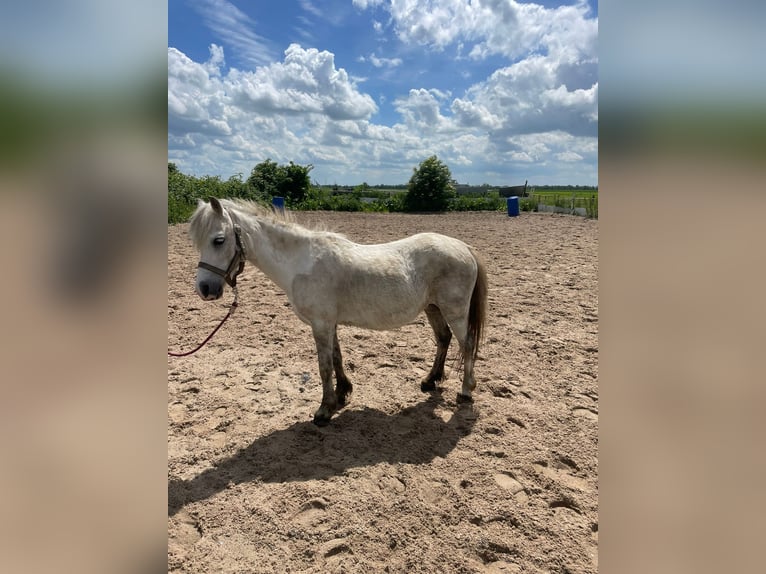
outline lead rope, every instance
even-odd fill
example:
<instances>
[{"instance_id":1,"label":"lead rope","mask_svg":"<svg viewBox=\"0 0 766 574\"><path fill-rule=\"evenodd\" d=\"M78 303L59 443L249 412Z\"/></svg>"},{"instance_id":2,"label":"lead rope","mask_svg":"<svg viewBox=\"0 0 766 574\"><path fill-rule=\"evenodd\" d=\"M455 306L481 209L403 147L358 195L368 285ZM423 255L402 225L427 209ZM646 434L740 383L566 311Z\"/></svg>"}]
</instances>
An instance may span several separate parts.
<instances>
[{"instance_id":1,"label":"lead rope","mask_svg":"<svg viewBox=\"0 0 766 574\"><path fill-rule=\"evenodd\" d=\"M198 351L210 340L231 315L238 305L238 289L235 283L232 287L234 294L234 299L228 312L226 315L205 340L194 349L190 351L182 353L175 353L168 351L168 355L174 357L183 357L191 355Z\"/></svg>"}]
</instances>

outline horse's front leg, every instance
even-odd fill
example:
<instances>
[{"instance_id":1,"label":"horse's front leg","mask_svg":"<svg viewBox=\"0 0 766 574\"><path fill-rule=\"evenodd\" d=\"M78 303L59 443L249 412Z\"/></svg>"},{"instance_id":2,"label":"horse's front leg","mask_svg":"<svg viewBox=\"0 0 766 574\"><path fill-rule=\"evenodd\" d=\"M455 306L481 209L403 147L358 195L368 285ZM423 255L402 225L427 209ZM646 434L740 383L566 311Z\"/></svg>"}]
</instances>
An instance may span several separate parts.
<instances>
[{"instance_id":1,"label":"horse's front leg","mask_svg":"<svg viewBox=\"0 0 766 574\"><path fill-rule=\"evenodd\" d=\"M320 407L315 413L313 421L317 426L324 426L328 424L332 415L337 408L337 399L333 383L333 362L335 327L334 325L327 326L323 325L312 325L312 330L317 350L320 376L323 388L323 395Z\"/></svg>"},{"instance_id":2,"label":"horse's front leg","mask_svg":"<svg viewBox=\"0 0 766 574\"><path fill-rule=\"evenodd\" d=\"M333 363L336 379L336 395L338 406L342 407L347 404L347 396L353 391L353 386L344 372L343 365L342 355L337 334L337 325L334 331L334 340Z\"/></svg>"}]
</instances>

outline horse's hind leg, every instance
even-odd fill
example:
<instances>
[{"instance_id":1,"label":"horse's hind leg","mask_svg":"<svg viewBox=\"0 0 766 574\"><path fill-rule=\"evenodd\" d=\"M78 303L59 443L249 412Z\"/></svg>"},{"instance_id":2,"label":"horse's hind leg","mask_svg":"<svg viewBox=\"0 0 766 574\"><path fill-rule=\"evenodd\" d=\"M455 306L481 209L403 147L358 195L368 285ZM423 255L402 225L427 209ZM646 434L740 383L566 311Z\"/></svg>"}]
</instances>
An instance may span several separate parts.
<instances>
[{"instance_id":1,"label":"horse's hind leg","mask_svg":"<svg viewBox=\"0 0 766 574\"><path fill-rule=\"evenodd\" d=\"M464 374L461 391L457 395L457 402L473 402L472 393L476 386L474 375L474 352L477 342L471 332L467 330L464 344L461 346L464 365Z\"/></svg>"},{"instance_id":2,"label":"horse's hind leg","mask_svg":"<svg viewBox=\"0 0 766 574\"><path fill-rule=\"evenodd\" d=\"M322 402L319 409L315 413L313 421L317 426L324 426L328 424L332 415L337 408L337 400L333 382L334 326L312 325L312 329L317 349L318 357L320 378L322 382L323 390Z\"/></svg>"},{"instance_id":3,"label":"horse's hind leg","mask_svg":"<svg viewBox=\"0 0 766 574\"><path fill-rule=\"evenodd\" d=\"M464 373L461 391L457 395L457 402L473 402L472 393L476 386L474 378L474 351L476 343L473 336L469 331L467 317L450 317L448 323L458 340L464 368Z\"/></svg>"},{"instance_id":4,"label":"horse's hind leg","mask_svg":"<svg viewBox=\"0 0 766 574\"><path fill-rule=\"evenodd\" d=\"M342 407L347 404L347 395L351 393L354 388L345 373L343 368L341 351L337 334L337 325L334 334L333 361L333 366L337 382L335 391L337 399L338 406Z\"/></svg>"},{"instance_id":5,"label":"horse's hind leg","mask_svg":"<svg viewBox=\"0 0 766 574\"><path fill-rule=\"evenodd\" d=\"M437 344L436 354L433 365L429 373L421 383L421 391L425 392L434 391L436 388L436 383L442 380L444 375L444 367L448 349L452 336L450 329L439 308L434 305L429 305L424 309L429 322L434 331Z\"/></svg>"}]
</instances>

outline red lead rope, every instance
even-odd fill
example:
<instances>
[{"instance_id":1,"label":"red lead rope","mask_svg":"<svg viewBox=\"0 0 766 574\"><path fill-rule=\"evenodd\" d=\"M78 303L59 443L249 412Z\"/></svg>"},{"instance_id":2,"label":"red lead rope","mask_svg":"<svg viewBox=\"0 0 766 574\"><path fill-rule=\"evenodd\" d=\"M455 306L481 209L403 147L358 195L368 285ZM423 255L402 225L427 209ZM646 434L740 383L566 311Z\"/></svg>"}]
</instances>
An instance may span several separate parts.
<instances>
[{"instance_id":1,"label":"red lead rope","mask_svg":"<svg viewBox=\"0 0 766 574\"><path fill-rule=\"evenodd\" d=\"M168 351L168 355L174 357L182 357L192 355L201 349L215 334L230 316L238 305L238 293L235 285L233 289L234 290L235 296L234 300L227 314L204 341L197 346L197 347L190 351L182 353L175 353Z\"/></svg>"}]
</instances>

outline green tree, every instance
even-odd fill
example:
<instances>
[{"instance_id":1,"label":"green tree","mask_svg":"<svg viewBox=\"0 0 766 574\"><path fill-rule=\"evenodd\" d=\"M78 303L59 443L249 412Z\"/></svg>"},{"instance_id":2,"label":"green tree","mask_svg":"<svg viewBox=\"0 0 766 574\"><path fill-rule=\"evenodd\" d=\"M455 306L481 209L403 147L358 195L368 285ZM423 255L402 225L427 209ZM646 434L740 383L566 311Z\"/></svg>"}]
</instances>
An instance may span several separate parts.
<instances>
[{"instance_id":1,"label":"green tree","mask_svg":"<svg viewBox=\"0 0 766 574\"><path fill-rule=\"evenodd\" d=\"M421 162L419 167L413 169L413 174L409 181L407 194L404 199L404 206L407 211L444 211L448 209L450 202L456 195L451 173L448 167L434 155Z\"/></svg>"},{"instance_id":2,"label":"green tree","mask_svg":"<svg viewBox=\"0 0 766 574\"><path fill-rule=\"evenodd\" d=\"M180 172L174 163L168 162L168 223L178 223L187 220L194 210L196 206L197 190L196 179Z\"/></svg>"},{"instance_id":3,"label":"green tree","mask_svg":"<svg viewBox=\"0 0 766 574\"><path fill-rule=\"evenodd\" d=\"M289 205L295 205L304 200L311 186L309 175L314 165L303 166L292 162L287 165L279 165L268 158L254 167L246 183L251 195L256 199L269 200L273 197L278 196L284 197Z\"/></svg>"},{"instance_id":4,"label":"green tree","mask_svg":"<svg viewBox=\"0 0 766 574\"><path fill-rule=\"evenodd\" d=\"M281 167L281 179L278 188L280 194L284 197L289 205L296 205L305 199L311 186L309 174L313 167L311 164L304 166L296 164L291 161L289 165Z\"/></svg>"},{"instance_id":5,"label":"green tree","mask_svg":"<svg viewBox=\"0 0 766 574\"><path fill-rule=\"evenodd\" d=\"M251 194L253 198L260 199L269 199L274 196L279 195L278 190L278 186L281 178L279 167L277 163L267 159L254 167L246 182Z\"/></svg>"}]
</instances>

